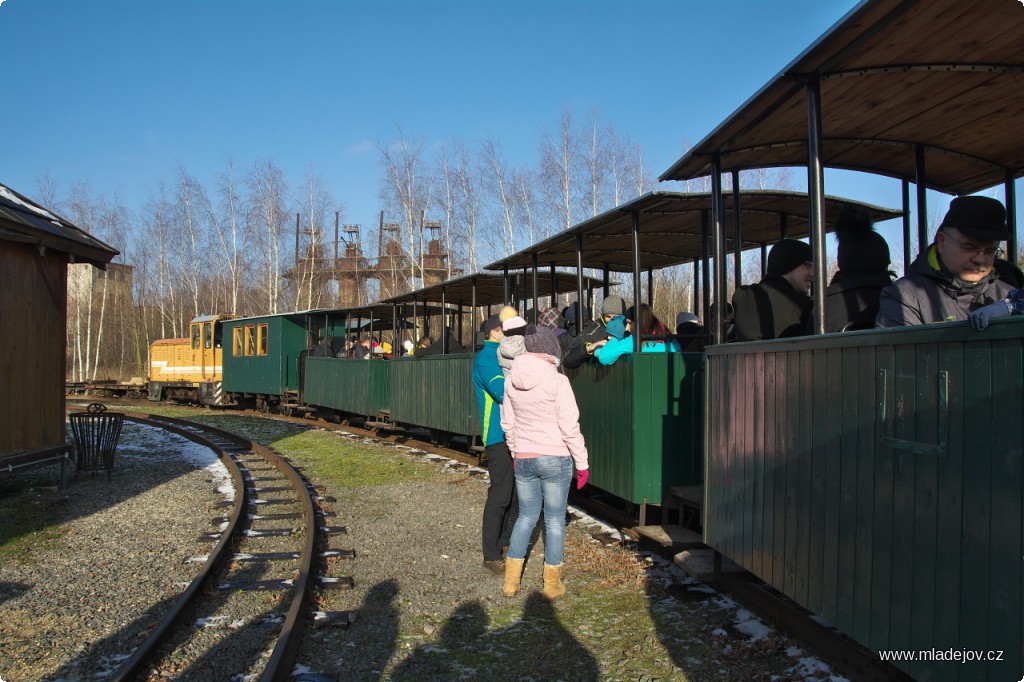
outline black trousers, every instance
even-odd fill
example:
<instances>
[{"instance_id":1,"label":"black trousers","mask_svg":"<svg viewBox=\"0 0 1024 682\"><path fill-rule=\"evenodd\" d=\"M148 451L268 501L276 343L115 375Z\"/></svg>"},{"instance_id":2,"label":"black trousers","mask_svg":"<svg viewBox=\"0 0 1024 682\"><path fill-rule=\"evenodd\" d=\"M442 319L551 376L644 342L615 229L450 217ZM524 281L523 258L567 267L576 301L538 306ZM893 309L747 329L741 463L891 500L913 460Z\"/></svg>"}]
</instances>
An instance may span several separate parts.
<instances>
[{"instance_id":1,"label":"black trousers","mask_svg":"<svg viewBox=\"0 0 1024 682\"><path fill-rule=\"evenodd\" d=\"M512 525L515 521L512 506L515 487L515 480L511 457L507 444L503 441L486 447L485 451L490 481L483 513L482 534L482 545L484 560L491 561L502 559L502 547L508 543Z\"/></svg>"}]
</instances>

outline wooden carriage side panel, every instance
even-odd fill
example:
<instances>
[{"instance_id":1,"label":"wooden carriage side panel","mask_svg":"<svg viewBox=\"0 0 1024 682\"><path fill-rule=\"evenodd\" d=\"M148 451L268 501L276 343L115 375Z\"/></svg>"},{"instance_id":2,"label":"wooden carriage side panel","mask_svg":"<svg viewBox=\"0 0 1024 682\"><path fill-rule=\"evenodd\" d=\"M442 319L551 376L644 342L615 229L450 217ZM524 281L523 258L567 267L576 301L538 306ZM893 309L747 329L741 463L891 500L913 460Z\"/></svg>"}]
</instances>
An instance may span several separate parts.
<instances>
[{"instance_id":1,"label":"wooden carriage side panel","mask_svg":"<svg viewBox=\"0 0 1024 682\"><path fill-rule=\"evenodd\" d=\"M373 418L382 410L388 409L388 376L392 361L382 360L357 360L307 356L304 376L303 401L307 404L319 406Z\"/></svg>"},{"instance_id":2,"label":"wooden carriage side panel","mask_svg":"<svg viewBox=\"0 0 1024 682\"><path fill-rule=\"evenodd\" d=\"M643 501L635 499L634 411L631 407L634 403L634 366L627 355L612 366L600 366L590 362L569 373L580 414L580 427L586 443L590 461L591 479L596 486L630 502L637 503Z\"/></svg>"},{"instance_id":3,"label":"wooden carriage side panel","mask_svg":"<svg viewBox=\"0 0 1024 682\"><path fill-rule=\"evenodd\" d=\"M855 423L843 428L853 430L853 451L843 450L844 463L848 458L856 461L856 479L853 483L853 493L855 497L855 528L854 551L852 555L844 554L843 558L854 565L853 583L851 587L852 629L843 629L862 642L869 641L871 630L871 598L873 590L872 577L873 548L875 540L875 527L873 521L875 505L875 471L874 454L876 438L875 427L876 396L874 390L877 365L874 347L864 345L847 354L855 357L855 370L857 374L857 393L850 395L849 404L856 414ZM845 620L840 616L837 620L837 625Z\"/></svg>"},{"instance_id":4,"label":"wooden carriage side panel","mask_svg":"<svg viewBox=\"0 0 1024 682\"><path fill-rule=\"evenodd\" d=\"M35 449L58 447L65 443L64 390L66 359L66 263L61 255L47 251L44 256L36 248L8 242L0 242L0 378L0 458Z\"/></svg>"}]
</instances>

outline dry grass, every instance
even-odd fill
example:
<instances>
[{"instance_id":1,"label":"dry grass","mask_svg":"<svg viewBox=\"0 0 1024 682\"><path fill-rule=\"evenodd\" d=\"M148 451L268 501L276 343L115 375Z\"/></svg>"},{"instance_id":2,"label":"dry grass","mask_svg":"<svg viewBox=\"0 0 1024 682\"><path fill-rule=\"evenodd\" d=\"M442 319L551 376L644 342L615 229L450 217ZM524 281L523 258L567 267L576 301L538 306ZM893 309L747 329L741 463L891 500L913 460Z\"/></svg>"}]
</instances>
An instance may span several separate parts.
<instances>
[{"instance_id":1,"label":"dry grass","mask_svg":"<svg viewBox=\"0 0 1024 682\"><path fill-rule=\"evenodd\" d=\"M639 560L635 552L619 545L605 546L594 542L591 537L575 526L568 526L566 530L565 551L565 560L572 565L575 574L591 576L603 586L631 586L646 588L647 572L644 563Z\"/></svg>"}]
</instances>

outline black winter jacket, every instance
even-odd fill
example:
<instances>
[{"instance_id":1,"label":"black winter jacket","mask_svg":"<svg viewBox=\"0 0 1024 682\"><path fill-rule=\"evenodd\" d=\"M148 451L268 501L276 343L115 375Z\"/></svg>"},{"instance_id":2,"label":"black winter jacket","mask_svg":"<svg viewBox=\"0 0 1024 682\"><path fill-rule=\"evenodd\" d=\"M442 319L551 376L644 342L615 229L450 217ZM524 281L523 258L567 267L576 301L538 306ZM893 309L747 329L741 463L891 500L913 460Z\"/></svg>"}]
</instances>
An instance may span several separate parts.
<instances>
[{"instance_id":1,"label":"black winter jacket","mask_svg":"<svg viewBox=\"0 0 1024 682\"><path fill-rule=\"evenodd\" d=\"M607 339L608 334L602 319L589 321L578 336L572 339L564 353L563 366L570 369L583 365L591 356L586 350L586 344L598 342ZM560 339L570 335L564 334Z\"/></svg>"},{"instance_id":2,"label":"black winter jacket","mask_svg":"<svg viewBox=\"0 0 1024 682\"><path fill-rule=\"evenodd\" d=\"M825 331L829 333L844 331L847 327L851 329L868 329L873 328L878 311L881 291L893 282L892 276L887 272L857 273L846 273L840 269L835 275L826 290L826 320Z\"/></svg>"},{"instance_id":3,"label":"black winter jacket","mask_svg":"<svg viewBox=\"0 0 1024 682\"><path fill-rule=\"evenodd\" d=\"M879 311L874 326L881 328L963 320L967 319L971 311L1006 297L1012 288L1009 284L999 281L994 270L984 279L977 283L969 283L954 277L941 263L934 243L911 264L908 274L881 291Z\"/></svg>"}]
</instances>

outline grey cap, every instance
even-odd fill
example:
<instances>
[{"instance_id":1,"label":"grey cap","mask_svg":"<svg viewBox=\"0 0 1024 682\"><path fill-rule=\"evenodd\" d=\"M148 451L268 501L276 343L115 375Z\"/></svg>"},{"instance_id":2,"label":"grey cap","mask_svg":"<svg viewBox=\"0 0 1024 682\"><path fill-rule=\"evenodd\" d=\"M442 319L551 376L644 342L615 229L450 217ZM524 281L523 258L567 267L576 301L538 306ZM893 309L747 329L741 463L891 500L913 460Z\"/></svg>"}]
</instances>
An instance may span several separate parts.
<instances>
[{"instance_id":1,"label":"grey cap","mask_svg":"<svg viewBox=\"0 0 1024 682\"><path fill-rule=\"evenodd\" d=\"M619 296L615 295L611 295L604 298L602 305L602 315L624 315L625 311L625 305L623 299Z\"/></svg>"}]
</instances>

